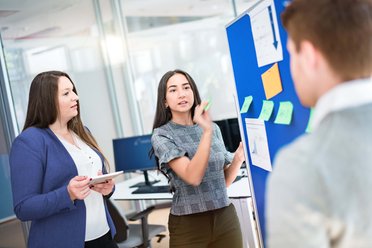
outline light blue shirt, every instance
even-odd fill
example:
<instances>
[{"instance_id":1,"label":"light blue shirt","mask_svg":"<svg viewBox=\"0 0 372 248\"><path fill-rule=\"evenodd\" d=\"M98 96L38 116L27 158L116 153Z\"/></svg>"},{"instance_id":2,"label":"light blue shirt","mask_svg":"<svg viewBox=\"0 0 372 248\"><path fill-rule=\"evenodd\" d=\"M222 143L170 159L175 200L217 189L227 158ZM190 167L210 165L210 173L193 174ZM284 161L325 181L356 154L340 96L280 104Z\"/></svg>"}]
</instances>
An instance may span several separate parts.
<instances>
[{"instance_id":1,"label":"light blue shirt","mask_svg":"<svg viewBox=\"0 0 372 248\"><path fill-rule=\"evenodd\" d=\"M335 247L339 248L372 247L372 199L371 195L372 183L372 83L370 78L343 83L333 89L323 96L318 102L315 109L315 127L312 133L301 136L278 153L273 171L268 178L266 212L267 242L268 248L283 247L320 248Z\"/></svg>"}]
</instances>

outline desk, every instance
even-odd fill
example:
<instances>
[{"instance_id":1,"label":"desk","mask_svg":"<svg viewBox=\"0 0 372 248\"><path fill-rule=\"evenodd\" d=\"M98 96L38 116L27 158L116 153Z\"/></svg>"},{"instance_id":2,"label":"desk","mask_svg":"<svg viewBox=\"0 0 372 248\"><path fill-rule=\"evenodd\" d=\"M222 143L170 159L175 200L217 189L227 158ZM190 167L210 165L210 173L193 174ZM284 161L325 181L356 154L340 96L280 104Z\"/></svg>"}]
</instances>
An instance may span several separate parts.
<instances>
[{"instance_id":1,"label":"desk","mask_svg":"<svg viewBox=\"0 0 372 248\"><path fill-rule=\"evenodd\" d=\"M251 204L252 204L249 183L246 169L241 169L238 175L245 175L241 179L235 182L227 188L228 196L235 207L240 221L244 244L244 248L252 248L256 247L257 238L256 230L256 226L254 223ZM115 191L111 198L117 200L170 200L174 196L170 193L158 193L136 194L131 193L137 189L129 187L144 180L143 174L120 182L117 182L115 186ZM160 180L153 185L168 185L168 180L162 173L155 171L150 171L148 172L150 180Z\"/></svg>"},{"instance_id":2,"label":"desk","mask_svg":"<svg viewBox=\"0 0 372 248\"><path fill-rule=\"evenodd\" d=\"M116 183L115 187L115 191L111 198L117 200L157 200L172 199L173 195L170 193L158 193L136 194L131 193L137 189L129 187L135 184L144 181L144 176L138 176L133 178L125 180L121 182ZM227 190L228 196L231 198L247 198L251 196L249 182L247 176L246 169L241 169L239 175L243 175L246 176L242 178L228 187ZM153 185L168 185L168 180L164 175L159 172L155 171L150 171L148 172L150 180L160 180Z\"/></svg>"}]
</instances>

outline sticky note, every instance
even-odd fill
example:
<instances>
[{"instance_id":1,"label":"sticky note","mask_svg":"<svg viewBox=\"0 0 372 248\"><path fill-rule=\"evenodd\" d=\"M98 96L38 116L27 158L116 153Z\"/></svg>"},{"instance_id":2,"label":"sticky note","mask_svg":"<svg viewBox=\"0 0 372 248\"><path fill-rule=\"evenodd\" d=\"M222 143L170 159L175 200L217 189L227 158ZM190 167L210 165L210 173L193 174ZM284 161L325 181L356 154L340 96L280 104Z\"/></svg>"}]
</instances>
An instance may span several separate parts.
<instances>
[{"instance_id":1,"label":"sticky note","mask_svg":"<svg viewBox=\"0 0 372 248\"><path fill-rule=\"evenodd\" d=\"M264 88L266 99L269 99L280 93L282 90L282 84L279 72L278 64L276 62L273 66L261 75L262 80Z\"/></svg>"},{"instance_id":2,"label":"sticky note","mask_svg":"<svg viewBox=\"0 0 372 248\"><path fill-rule=\"evenodd\" d=\"M272 101L263 100L263 104L262 107L261 112L258 118L262 120L267 121L269 120L273 111L274 106L274 102Z\"/></svg>"},{"instance_id":3,"label":"sticky note","mask_svg":"<svg viewBox=\"0 0 372 248\"><path fill-rule=\"evenodd\" d=\"M280 102L279 109L276 117L274 123L279 124L283 124L288 125L291 123L293 111L293 105L290 101L286 101L284 102Z\"/></svg>"},{"instance_id":4,"label":"sticky note","mask_svg":"<svg viewBox=\"0 0 372 248\"><path fill-rule=\"evenodd\" d=\"M246 98L245 96L244 102L241 108L240 113L246 113L248 110L253 100L253 97L251 96L247 96Z\"/></svg>"},{"instance_id":5,"label":"sticky note","mask_svg":"<svg viewBox=\"0 0 372 248\"><path fill-rule=\"evenodd\" d=\"M207 101L208 102L206 106L204 108L205 111L208 111L211 105L211 100L209 97Z\"/></svg>"},{"instance_id":6,"label":"sticky note","mask_svg":"<svg viewBox=\"0 0 372 248\"><path fill-rule=\"evenodd\" d=\"M313 108L310 109L308 124L307 123L307 127L305 131L305 132L309 133L312 132L312 124L313 112Z\"/></svg>"}]
</instances>

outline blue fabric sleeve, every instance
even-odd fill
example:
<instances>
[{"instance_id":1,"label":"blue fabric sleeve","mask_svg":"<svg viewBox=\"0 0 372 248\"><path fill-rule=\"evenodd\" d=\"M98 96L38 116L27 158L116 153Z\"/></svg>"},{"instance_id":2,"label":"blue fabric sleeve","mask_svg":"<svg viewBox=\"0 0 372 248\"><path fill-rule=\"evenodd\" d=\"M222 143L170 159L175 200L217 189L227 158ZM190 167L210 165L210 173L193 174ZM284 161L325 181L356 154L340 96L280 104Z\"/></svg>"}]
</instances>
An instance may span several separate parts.
<instances>
[{"instance_id":1,"label":"blue fabric sleeve","mask_svg":"<svg viewBox=\"0 0 372 248\"><path fill-rule=\"evenodd\" d=\"M70 198L67 189L67 185L60 185L52 191L44 193L42 191L44 180L44 168L46 165L47 160L46 159L48 150L45 142L40 135L30 134L29 132L26 134L22 134L16 138L12 145L10 155L11 182L12 184L14 211L17 217L23 221L39 219L63 212L69 211L76 208L73 201Z\"/></svg>"}]
</instances>

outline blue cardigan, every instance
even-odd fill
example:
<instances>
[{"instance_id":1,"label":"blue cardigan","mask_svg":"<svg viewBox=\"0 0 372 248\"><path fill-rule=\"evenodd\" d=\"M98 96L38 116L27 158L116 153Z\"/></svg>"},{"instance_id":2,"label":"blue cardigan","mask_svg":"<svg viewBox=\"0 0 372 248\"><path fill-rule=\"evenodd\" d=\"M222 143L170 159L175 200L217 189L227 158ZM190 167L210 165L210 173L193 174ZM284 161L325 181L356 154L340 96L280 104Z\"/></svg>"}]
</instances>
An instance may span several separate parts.
<instances>
[{"instance_id":1,"label":"blue cardigan","mask_svg":"<svg viewBox=\"0 0 372 248\"><path fill-rule=\"evenodd\" d=\"M44 129L31 127L22 132L14 141L11 148L10 157L11 180L12 186L14 210L17 217L23 221L32 221L28 242L28 248L83 248L85 240L86 212L84 201L80 200L71 201L67 188L68 183L73 177L78 175L76 166L72 158L63 145L55 135L49 128ZM116 231L112 220L109 214L105 200L106 217L113 237Z\"/></svg>"}]
</instances>

